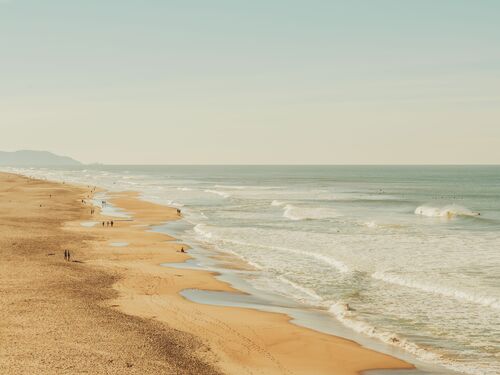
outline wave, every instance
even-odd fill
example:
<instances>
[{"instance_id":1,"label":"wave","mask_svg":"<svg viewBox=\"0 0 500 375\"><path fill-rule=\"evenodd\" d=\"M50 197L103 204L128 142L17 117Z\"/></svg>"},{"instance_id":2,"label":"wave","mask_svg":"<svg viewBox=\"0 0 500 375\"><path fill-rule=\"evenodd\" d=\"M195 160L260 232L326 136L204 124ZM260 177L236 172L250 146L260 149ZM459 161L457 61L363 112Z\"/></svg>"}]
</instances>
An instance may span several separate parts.
<instances>
[{"instance_id":1,"label":"wave","mask_svg":"<svg viewBox=\"0 0 500 375\"><path fill-rule=\"evenodd\" d=\"M358 319L354 315L353 311L347 303L341 301L332 304L328 310L334 317L347 327L354 331L379 340L389 345L400 348L414 355L418 358L427 362L436 363L453 371L474 375L492 375L496 374L495 370L483 367L479 368L475 365L470 365L458 362L445 358L441 355L428 350L392 332L387 332Z\"/></svg>"},{"instance_id":2,"label":"wave","mask_svg":"<svg viewBox=\"0 0 500 375\"><path fill-rule=\"evenodd\" d=\"M283 188L280 186L271 186L251 185L219 185L219 184L214 186L215 188L228 189L242 190L246 189L261 190L273 190Z\"/></svg>"},{"instance_id":3,"label":"wave","mask_svg":"<svg viewBox=\"0 0 500 375\"><path fill-rule=\"evenodd\" d=\"M346 273L350 272L348 266L342 262L332 257L321 254L314 252L308 252L295 249L277 246L248 243L241 241L227 239L223 241L238 245L254 247L266 249L271 250L276 250L296 254L300 256L305 257L313 258L324 263L334 267L335 269L341 273Z\"/></svg>"},{"instance_id":4,"label":"wave","mask_svg":"<svg viewBox=\"0 0 500 375\"><path fill-rule=\"evenodd\" d=\"M217 188L228 189L242 190L247 188L247 186L228 185L216 185L213 187Z\"/></svg>"},{"instance_id":5,"label":"wave","mask_svg":"<svg viewBox=\"0 0 500 375\"><path fill-rule=\"evenodd\" d=\"M289 296L300 302L308 303L314 306L326 306L329 312L346 327L354 331L378 340L384 343L404 350L427 362L436 363L452 370L477 375L495 374L495 372L483 367L479 368L475 365L457 362L446 358L395 333L384 330L359 319L356 315L356 311L350 307L346 302L342 301L334 303L322 299L315 291L298 284L283 276L277 276L279 281L288 285L298 292L296 293L290 292ZM299 250L280 247L255 244L234 240L224 240L234 245L242 245L268 249L287 251L293 253L303 256L312 257L332 265L343 272L348 272L349 270L343 263L321 254L313 253L307 253ZM213 240L213 234L205 229L203 224L198 228L200 233L208 239ZM387 280L392 280L392 276L381 273L375 273L372 277L377 278L385 275ZM246 261L248 261L236 252L230 251L232 253ZM479 300L483 302L489 300L481 298ZM411 284L409 281L404 284Z\"/></svg>"},{"instance_id":6,"label":"wave","mask_svg":"<svg viewBox=\"0 0 500 375\"><path fill-rule=\"evenodd\" d=\"M332 257L317 253L313 252L308 252L295 249L288 248L277 246L251 244L243 242L231 240L227 240L235 243L248 246L252 246L274 250L282 251L316 259L324 263L332 266L342 273L347 273L351 270L342 262Z\"/></svg>"},{"instance_id":7,"label":"wave","mask_svg":"<svg viewBox=\"0 0 500 375\"><path fill-rule=\"evenodd\" d=\"M207 226L204 224L198 224L194 226L193 230L199 235L203 238L207 239L211 239L213 237L213 233L210 232L203 229L204 228Z\"/></svg>"},{"instance_id":8,"label":"wave","mask_svg":"<svg viewBox=\"0 0 500 375\"><path fill-rule=\"evenodd\" d=\"M273 200L271 203L271 206L282 206L286 204L287 203L276 200Z\"/></svg>"},{"instance_id":9,"label":"wave","mask_svg":"<svg viewBox=\"0 0 500 375\"><path fill-rule=\"evenodd\" d=\"M308 288L302 286L294 282L283 276L277 276L278 280L285 284L289 285L290 286L304 295L308 296L314 300L314 302L322 301L322 298L312 290ZM301 298L297 298L302 301L303 299Z\"/></svg>"},{"instance_id":10,"label":"wave","mask_svg":"<svg viewBox=\"0 0 500 375\"><path fill-rule=\"evenodd\" d=\"M457 300L476 304L495 309L500 310L500 302L496 297L478 296L462 291L451 288L435 285L427 284L393 275L381 272L376 272L372 274L372 278L388 283L410 288L419 290L430 293L453 298Z\"/></svg>"},{"instance_id":11,"label":"wave","mask_svg":"<svg viewBox=\"0 0 500 375\"><path fill-rule=\"evenodd\" d=\"M257 248L268 250L276 250L296 254L303 257L313 258L325 264L332 266L341 273L347 273L351 271L348 266L342 262L330 256L328 256L314 252L310 252L284 247L252 243L231 239L216 237L213 232L206 230L206 224L197 224L194 228L195 233L199 235L200 239L211 242L219 240L224 243L228 243L234 245ZM224 247L223 251L227 251ZM232 250L231 253L235 253Z\"/></svg>"},{"instance_id":12,"label":"wave","mask_svg":"<svg viewBox=\"0 0 500 375\"><path fill-rule=\"evenodd\" d=\"M378 223L374 221L370 221L364 222L358 221L358 224L365 227L372 229L394 230L405 228L403 224L385 223Z\"/></svg>"},{"instance_id":13,"label":"wave","mask_svg":"<svg viewBox=\"0 0 500 375\"><path fill-rule=\"evenodd\" d=\"M185 187L177 187L177 190L182 191L193 191L194 189L189 188Z\"/></svg>"},{"instance_id":14,"label":"wave","mask_svg":"<svg viewBox=\"0 0 500 375\"><path fill-rule=\"evenodd\" d=\"M377 339L385 343L402 348L411 353L419 356L420 358L428 360L437 360L440 356L434 353L432 353L405 339L400 337L396 334L391 332L386 332L378 328L360 320L355 319L353 311L347 303L340 301L331 305L328 311L347 327L355 331Z\"/></svg>"},{"instance_id":15,"label":"wave","mask_svg":"<svg viewBox=\"0 0 500 375\"><path fill-rule=\"evenodd\" d=\"M207 189L203 191L205 192L218 195L224 198L227 198L231 195L225 192L219 191L217 190Z\"/></svg>"},{"instance_id":16,"label":"wave","mask_svg":"<svg viewBox=\"0 0 500 375\"><path fill-rule=\"evenodd\" d=\"M198 239L209 244L213 245L215 244L214 237L213 233L206 230L206 224L196 224L193 229L199 237ZM257 270L262 270L264 267L256 262L255 262L240 254L230 249L225 248L221 249L217 246L216 246L218 250L231 254L239 258Z\"/></svg>"},{"instance_id":17,"label":"wave","mask_svg":"<svg viewBox=\"0 0 500 375\"><path fill-rule=\"evenodd\" d=\"M446 218L450 219L455 217L464 216L473 217L480 216L480 213L472 211L470 209L457 205L452 204L439 208L440 207L435 207L423 205L416 208L414 212L415 214L424 216L429 217L437 217Z\"/></svg>"},{"instance_id":18,"label":"wave","mask_svg":"<svg viewBox=\"0 0 500 375\"><path fill-rule=\"evenodd\" d=\"M283 218L284 217L294 221L305 220L317 220L334 218L339 216L335 210L328 208L317 208L299 207L289 204L284 206Z\"/></svg>"},{"instance_id":19,"label":"wave","mask_svg":"<svg viewBox=\"0 0 500 375\"><path fill-rule=\"evenodd\" d=\"M338 320L347 327L357 332L379 340L389 345L401 348L423 360L442 364L450 368L455 366L442 358L439 354L431 352L408 340L399 336L395 333L383 331L376 327L355 318L352 310L346 302L338 302L331 305L328 311Z\"/></svg>"},{"instance_id":20,"label":"wave","mask_svg":"<svg viewBox=\"0 0 500 375\"><path fill-rule=\"evenodd\" d=\"M374 222L374 221L371 221L363 223L363 225L369 228L376 228L378 227L377 223Z\"/></svg>"}]
</instances>

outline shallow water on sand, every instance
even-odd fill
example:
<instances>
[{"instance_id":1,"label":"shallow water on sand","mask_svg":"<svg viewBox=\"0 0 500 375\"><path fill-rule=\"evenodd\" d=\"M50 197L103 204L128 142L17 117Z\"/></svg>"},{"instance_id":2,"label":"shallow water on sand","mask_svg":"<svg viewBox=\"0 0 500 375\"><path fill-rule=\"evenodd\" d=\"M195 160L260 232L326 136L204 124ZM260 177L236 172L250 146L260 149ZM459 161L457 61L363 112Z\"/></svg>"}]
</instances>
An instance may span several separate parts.
<instances>
[{"instance_id":1,"label":"shallow water on sand","mask_svg":"<svg viewBox=\"0 0 500 375\"><path fill-rule=\"evenodd\" d=\"M98 166L71 170L51 169L13 170L29 175L96 185L113 190L137 190L148 200L181 208L186 219L177 224L177 236L207 252L226 252L244 260L254 268L241 275L257 290L270 290L303 305L320 309L349 329L406 351L424 361L467 373L487 375L500 373L500 221L500 166L443 167L346 167L311 166L307 167L141 166Z\"/></svg>"},{"instance_id":2,"label":"shallow water on sand","mask_svg":"<svg viewBox=\"0 0 500 375\"><path fill-rule=\"evenodd\" d=\"M110 245L114 247L125 247L129 245L129 243L127 242L111 242Z\"/></svg>"}]
</instances>

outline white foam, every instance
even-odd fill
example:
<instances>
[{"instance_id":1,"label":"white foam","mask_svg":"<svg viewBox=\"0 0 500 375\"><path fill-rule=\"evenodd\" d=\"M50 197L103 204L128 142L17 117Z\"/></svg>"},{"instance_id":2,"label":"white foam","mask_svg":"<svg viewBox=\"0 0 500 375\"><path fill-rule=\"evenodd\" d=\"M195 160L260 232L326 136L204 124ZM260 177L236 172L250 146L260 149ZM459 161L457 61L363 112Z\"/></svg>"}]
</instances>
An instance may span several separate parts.
<instances>
[{"instance_id":1,"label":"white foam","mask_svg":"<svg viewBox=\"0 0 500 375\"><path fill-rule=\"evenodd\" d=\"M438 354L424 348L406 339L401 337L394 333L384 331L363 321L356 319L352 310L343 301L332 304L328 311L338 319L342 323L347 327L355 331L377 339L389 345L398 347L414 355L418 358L424 361L438 364L451 370L460 372L465 374L476 375L496 375L495 369L485 368L480 368L474 365L469 365L447 359Z\"/></svg>"},{"instance_id":2,"label":"white foam","mask_svg":"<svg viewBox=\"0 0 500 375\"><path fill-rule=\"evenodd\" d=\"M278 276L278 279L282 282L290 286L298 291L302 294L305 295L310 298L315 302L322 301L322 298L312 290L308 288L302 286L294 282L283 276ZM302 297L298 299L302 300Z\"/></svg>"},{"instance_id":3,"label":"white foam","mask_svg":"<svg viewBox=\"0 0 500 375\"><path fill-rule=\"evenodd\" d=\"M205 230L206 226L205 224L198 224L192 229L203 239L210 239L213 237L213 233L209 232L210 231Z\"/></svg>"},{"instance_id":4,"label":"white foam","mask_svg":"<svg viewBox=\"0 0 500 375\"><path fill-rule=\"evenodd\" d=\"M296 254L302 257L314 258L322 263L332 266L338 271L342 273L346 273L350 272L349 267L342 262L330 256L323 255L316 252L310 252L284 247L259 244L226 238L222 238L215 236L213 232L208 231L206 224L195 224L194 231L198 236L198 239L212 243L216 241L220 241L223 243L248 247L259 248L267 250L276 250ZM230 252L241 256L237 252ZM226 251L226 247L221 250Z\"/></svg>"},{"instance_id":5,"label":"white foam","mask_svg":"<svg viewBox=\"0 0 500 375\"><path fill-rule=\"evenodd\" d=\"M345 302L338 302L330 305L329 312L332 314L347 327L359 333L365 334L365 335L376 338L385 343L402 348L416 355L420 358L427 360L436 360L440 358L437 354L429 352L415 344L406 340L391 332L385 332L365 322L355 319L351 310Z\"/></svg>"},{"instance_id":6,"label":"white foam","mask_svg":"<svg viewBox=\"0 0 500 375\"><path fill-rule=\"evenodd\" d=\"M217 189L217 188L226 189L243 190L247 189L256 190L271 190L278 189L282 188L279 186L275 186L245 185L224 185L220 184L222 185L217 185L213 186Z\"/></svg>"},{"instance_id":7,"label":"white foam","mask_svg":"<svg viewBox=\"0 0 500 375\"><path fill-rule=\"evenodd\" d=\"M480 213L472 211L467 208L457 205L453 204L442 207L436 207L424 205L417 207L414 212L415 214L428 217L437 217L450 219L459 216L469 216L473 217L481 215Z\"/></svg>"},{"instance_id":8,"label":"white foam","mask_svg":"<svg viewBox=\"0 0 500 375\"><path fill-rule=\"evenodd\" d=\"M287 203L276 200L273 200L271 203L271 206L282 206L286 204Z\"/></svg>"},{"instance_id":9,"label":"white foam","mask_svg":"<svg viewBox=\"0 0 500 375\"><path fill-rule=\"evenodd\" d=\"M215 188L230 189L242 190L248 187L244 186L228 185L227 185L216 185L214 186Z\"/></svg>"},{"instance_id":10,"label":"white foam","mask_svg":"<svg viewBox=\"0 0 500 375\"><path fill-rule=\"evenodd\" d=\"M347 273L351 270L342 262L330 256L328 256L314 252L308 252L300 250L289 248L277 246L263 245L259 244L249 243L241 241L229 239L223 239L224 242L226 242L238 245L253 247L262 248L268 250L276 250L296 254L302 257L306 257L313 258L321 262L329 265L334 267L338 271L342 273Z\"/></svg>"},{"instance_id":11,"label":"white foam","mask_svg":"<svg viewBox=\"0 0 500 375\"><path fill-rule=\"evenodd\" d=\"M193 229L198 236L198 240L200 240L209 244L214 245L214 234L206 230L206 224L197 224ZM241 259L248 264L258 270L263 269L263 266L230 249L226 248L222 249L216 246L218 250L231 254Z\"/></svg>"},{"instance_id":12,"label":"white foam","mask_svg":"<svg viewBox=\"0 0 500 375\"><path fill-rule=\"evenodd\" d=\"M217 191L219 190L206 189L205 192L218 195L224 198L226 198L230 197L230 194L226 193L227 192Z\"/></svg>"},{"instance_id":13,"label":"white foam","mask_svg":"<svg viewBox=\"0 0 500 375\"><path fill-rule=\"evenodd\" d=\"M369 228L376 228L379 226L373 221L369 221L371 222L365 222L364 225Z\"/></svg>"},{"instance_id":14,"label":"white foam","mask_svg":"<svg viewBox=\"0 0 500 375\"><path fill-rule=\"evenodd\" d=\"M470 294L466 292L447 287L436 285L427 284L406 278L381 272L376 272L372 274L373 278L389 283L410 288L419 290L430 293L453 298L462 301L477 304L495 309L500 310L500 302L497 298L486 296L481 296Z\"/></svg>"}]
</instances>

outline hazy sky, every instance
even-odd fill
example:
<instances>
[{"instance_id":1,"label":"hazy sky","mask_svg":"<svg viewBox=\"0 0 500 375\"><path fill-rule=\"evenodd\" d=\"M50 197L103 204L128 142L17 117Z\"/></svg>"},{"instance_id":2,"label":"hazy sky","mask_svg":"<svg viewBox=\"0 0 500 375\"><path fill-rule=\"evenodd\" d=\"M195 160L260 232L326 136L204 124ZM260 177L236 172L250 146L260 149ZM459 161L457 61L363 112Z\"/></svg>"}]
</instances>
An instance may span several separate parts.
<instances>
[{"instance_id":1,"label":"hazy sky","mask_svg":"<svg viewBox=\"0 0 500 375\"><path fill-rule=\"evenodd\" d=\"M85 162L126 163L331 163L500 163L500 1L460 0L367 1L301 0L198 0L132 0L0 0L0 150L41 149L69 155Z\"/></svg>"}]
</instances>

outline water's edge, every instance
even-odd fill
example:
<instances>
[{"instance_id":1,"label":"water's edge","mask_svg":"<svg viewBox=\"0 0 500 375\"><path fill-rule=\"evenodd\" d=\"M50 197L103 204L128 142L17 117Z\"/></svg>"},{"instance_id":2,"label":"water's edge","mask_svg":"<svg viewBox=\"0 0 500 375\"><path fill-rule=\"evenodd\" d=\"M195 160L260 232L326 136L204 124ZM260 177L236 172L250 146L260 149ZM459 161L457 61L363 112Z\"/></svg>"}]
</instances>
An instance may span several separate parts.
<instances>
[{"instance_id":1,"label":"water's edge","mask_svg":"<svg viewBox=\"0 0 500 375\"><path fill-rule=\"evenodd\" d=\"M192 258L183 263L165 263L160 265L167 267L210 271L216 274L216 278L227 283L243 293L236 293L187 289L180 292L183 297L195 303L220 306L248 308L266 312L282 313L290 317L290 323L319 332L350 340L366 348L392 356L405 361L415 366L415 370L391 370L379 369L362 371L363 375L428 375L459 374L438 366L420 361L402 349L388 345L350 329L337 320L326 311L300 304L286 297L270 292L265 292L255 288L243 278L238 276L238 270L232 268L230 264L213 259L209 251L195 244L183 241L181 232L175 228L183 225L182 219L176 222L169 222L153 228L154 232L164 233L175 238L179 242L186 243L190 248L189 253Z\"/></svg>"}]
</instances>

